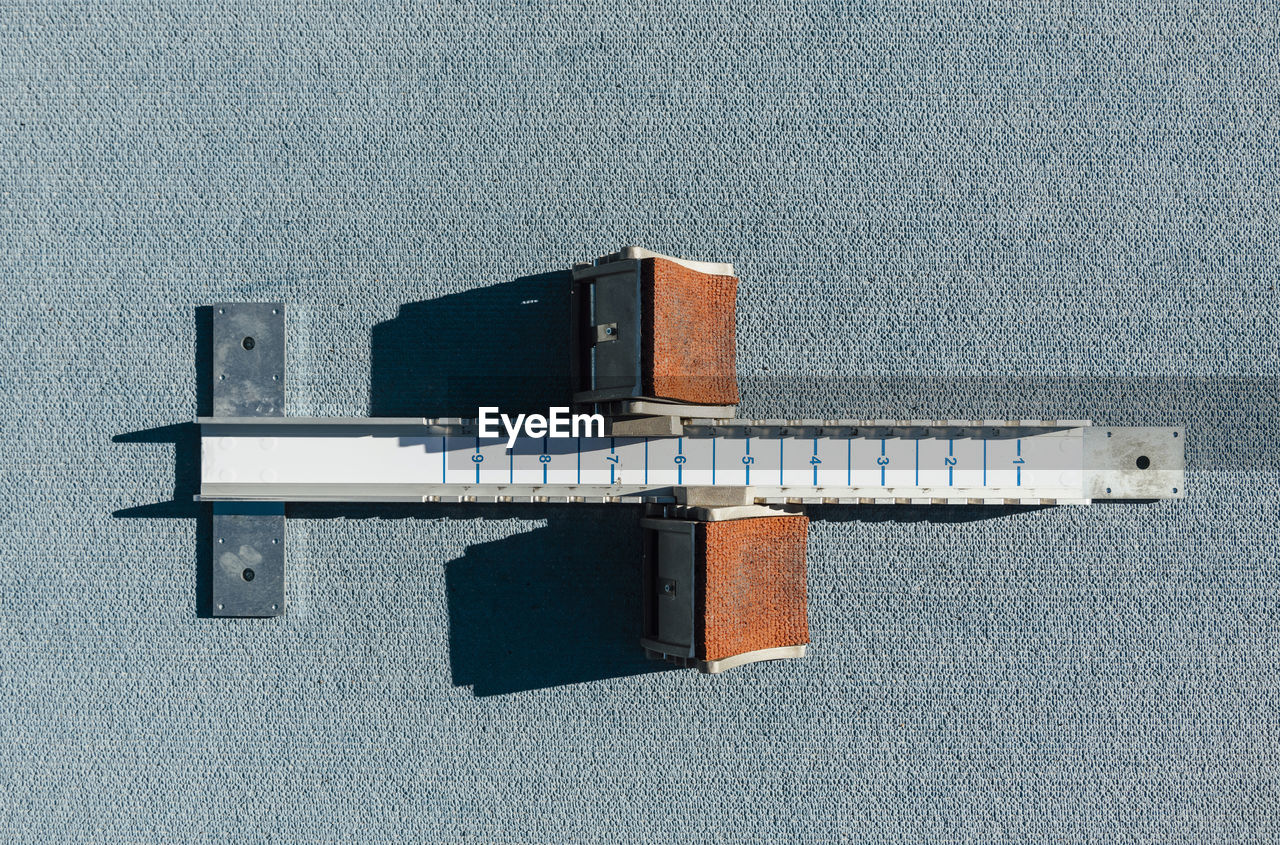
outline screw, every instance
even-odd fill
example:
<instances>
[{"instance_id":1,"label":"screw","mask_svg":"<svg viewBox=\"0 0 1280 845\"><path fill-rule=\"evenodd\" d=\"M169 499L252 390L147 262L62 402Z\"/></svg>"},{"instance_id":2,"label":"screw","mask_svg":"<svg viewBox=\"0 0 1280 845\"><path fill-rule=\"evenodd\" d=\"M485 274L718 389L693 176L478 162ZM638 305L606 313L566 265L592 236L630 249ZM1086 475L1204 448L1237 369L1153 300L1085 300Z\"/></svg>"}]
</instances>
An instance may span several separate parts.
<instances>
[{"instance_id":1,"label":"screw","mask_svg":"<svg viewBox=\"0 0 1280 845\"><path fill-rule=\"evenodd\" d=\"M616 329L613 327L608 327L605 332L607 335L611 335L615 334Z\"/></svg>"},{"instance_id":2,"label":"screw","mask_svg":"<svg viewBox=\"0 0 1280 845\"><path fill-rule=\"evenodd\" d=\"M246 336L242 341L242 345L245 350L252 350L255 346L255 342L254 338L250 336Z\"/></svg>"},{"instance_id":3,"label":"screw","mask_svg":"<svg viewBox=\"0 0 1280 845\"><path fill-rule=\"evenodd\" d=\"M222 610L224 609L224 605L222 604L218 604L217 607L217 609Z\"/></svg>"}]
</instances>

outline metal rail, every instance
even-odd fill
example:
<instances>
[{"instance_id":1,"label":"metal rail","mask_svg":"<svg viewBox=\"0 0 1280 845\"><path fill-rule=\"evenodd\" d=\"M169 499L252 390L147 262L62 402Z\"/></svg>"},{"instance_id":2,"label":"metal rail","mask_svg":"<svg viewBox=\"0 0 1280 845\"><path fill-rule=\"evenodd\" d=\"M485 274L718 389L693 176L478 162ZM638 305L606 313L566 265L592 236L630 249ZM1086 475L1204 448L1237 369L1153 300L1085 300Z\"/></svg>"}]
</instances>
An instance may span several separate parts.
<instances>
[{"instance_id":1,"label":"metal rail","mask_svg":"<svg viewBox=\"0 0 1280 845\"><path fill-rule=\"evenodd\" d=\"M1184 497L1183 428L1094 427L1082 421L994 420L956 421L684 419L678 435L645 437L519 438L510 451L504 439L480 438L475 421L453 419L202 418L202 473L200 499L211 501L345 501L670 503L688 501L688 490L699 490L743 504L892 503L937 504L1085 504L1098 499L1167 499Z\"/></svg>"}]
</instances>

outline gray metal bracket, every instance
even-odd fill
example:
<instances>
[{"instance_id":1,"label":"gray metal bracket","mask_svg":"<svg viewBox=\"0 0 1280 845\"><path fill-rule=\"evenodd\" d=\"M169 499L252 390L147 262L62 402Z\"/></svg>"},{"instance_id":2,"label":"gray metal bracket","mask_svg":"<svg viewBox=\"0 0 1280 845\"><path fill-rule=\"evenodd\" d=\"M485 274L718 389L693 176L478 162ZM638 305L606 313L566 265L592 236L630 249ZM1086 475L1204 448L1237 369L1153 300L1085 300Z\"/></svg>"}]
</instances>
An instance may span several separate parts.
<instances>
[{"instance_id":1,"label":"gray metal bracket","mask_svg":"<svg viewBox=\"0 0 1280 845\"><path fill-rule=\"evenodd\" d=\"M213 417L277 417L285 414L285 309L282 303L226 303L213 307L212 343Z\"/></svg>"},{"instance_id":2,"label":"gray metal bracket","mask_svg":"<svg viewBox=\"0 0 1280 845\"><path fill-rule=\"evenodd\" d=\"M285 412L286 335L285 306L281 303L223 303L212 308L212 391L214 420L283 417ZM285 613L285 518L283 502L219 502L214 505L212 516L211 614L216 617L273 617Z\"/></svg>"},{"instance_id":3,"label":"gray metal bracket","mask_svg":"<svg viewBox=\"0 0 1280 845\"><path fill-rule=\"evenodd\" d=\"M218 502L214 504L212 520L212 576L211 581L212 615L222 617L270 617L282 615L284 611L285 579L285 519L283 503Z\"/></svg>"}]
</instances>

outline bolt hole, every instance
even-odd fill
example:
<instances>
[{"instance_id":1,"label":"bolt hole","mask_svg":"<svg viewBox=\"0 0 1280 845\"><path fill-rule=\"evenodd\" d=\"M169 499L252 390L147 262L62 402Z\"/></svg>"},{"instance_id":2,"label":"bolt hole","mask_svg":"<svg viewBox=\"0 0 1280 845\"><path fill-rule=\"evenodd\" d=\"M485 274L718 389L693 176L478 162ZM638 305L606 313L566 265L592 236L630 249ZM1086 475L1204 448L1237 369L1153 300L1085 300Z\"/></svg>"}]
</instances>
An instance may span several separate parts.
<instances>
[{"instance_id":1,"label":"bolt hole","mask_svg":"<svg viewBox=\"0 0 1280 845\"><path fill-rule=\"evenodd\" d=\"M273 538L272 541L273 544L277 544L279 543L279 539L277 538Z\"/></svg>"},{"instance_id":2,"label":"bolt hole","mask_svg":"<svg viewBox=\"0 0 1280 845\"><path fill-rule=\"evenodd\" d=\"M242 341L242 345L245 350L252 350L256 346L254 338L250 336L246 336Z\"/></svg>"},{"instance_id":3,"label":"bolt hole","mask_svg":"<svg viewBox=\"0 0 1280 845\"><path fill-rule=\"evenodd\" d=\"M1174 487L1176 488L1172 488L1172 492L1176 494L1178 492L1178 488Z\"/></svg>"},{"instance_id":4,"label":"bolt hole","mask_svg":"<svg viewBox=\"0 0 1280 845\"><path fill-rule=\"evenodd\" d=\"M1175 437L1175 438L1179 436L1178 432L1174 431L1176 432L1173 432L1173 437Z\"/></svg>"},{"instance_id":5,"label":"bolt hole","mask_svg":"<svg viewBox=\"0 0 1280 845\"><path fill-rule=\"evenodd\" d=\"M245 568L242 573L242 577L246 582L250 582L255 579L256 572L251 568Z\"/></svg>"},{"instance_id":6,"label":"bolt hole","mask_svg":"<svg viewBox=\"0 0 1280 845\"><path fill-rule=\"evenodd\" d=\"M1148 456L1142 455L1137 458L1136 463L1137 467L1142 470L1145 470L1149 468L1151 463Z\"/></svg>"},{"instance_id":7,"label":"bolt hole","mask_svg":"<svg viewBox=\"0 0 1280 845\"><path fill-rule=\"evenodd\" d=\"M1112 488L1109 487L1105 489L1108 494L1112 493Z\"/></svg>"},{"instance_id":8,"label":"bolt hole","mask_svg":"<svg viewBox=\"0 0 1280 845\"><path fill-rule=\"evenodd\" d=\"M1113 433L1114 432L1109 431L1107 432L1107 436L1108 438L1112 437Z\"/></svg>"}]
</instances>

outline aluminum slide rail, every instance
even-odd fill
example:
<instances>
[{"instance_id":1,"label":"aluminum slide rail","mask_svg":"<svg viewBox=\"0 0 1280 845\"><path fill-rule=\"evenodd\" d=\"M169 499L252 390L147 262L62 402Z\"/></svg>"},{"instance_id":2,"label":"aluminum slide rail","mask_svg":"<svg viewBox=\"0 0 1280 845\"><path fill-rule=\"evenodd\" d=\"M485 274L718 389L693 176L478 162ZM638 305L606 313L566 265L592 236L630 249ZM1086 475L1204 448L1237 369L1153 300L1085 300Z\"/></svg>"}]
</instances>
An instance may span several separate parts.
<instances>
[{"instance_id":1,"label":"aluminum slide rail","mask_svg":"<svg viewBox=\"0 0 1280 845\"><path fill-rule=\"evenodd\" d=\"M689 489L712 495L730 494L749 504L1085 504L1099 499L1168 499L1184 497L1184 428L1093 426L1083 421L995 420L756 420L687 418L681 421L681 436L549 438L521 437L510 451L505 438L480 438L474 420L411 418L200 418L202 441L201 500L293 502L538 502L669 503L684 501Z\"/></svg>"}]
</instances>

